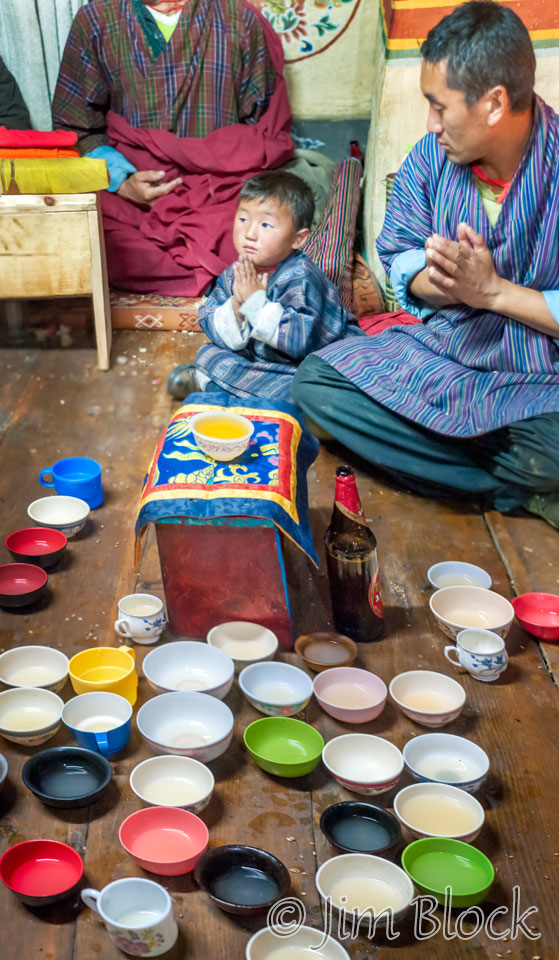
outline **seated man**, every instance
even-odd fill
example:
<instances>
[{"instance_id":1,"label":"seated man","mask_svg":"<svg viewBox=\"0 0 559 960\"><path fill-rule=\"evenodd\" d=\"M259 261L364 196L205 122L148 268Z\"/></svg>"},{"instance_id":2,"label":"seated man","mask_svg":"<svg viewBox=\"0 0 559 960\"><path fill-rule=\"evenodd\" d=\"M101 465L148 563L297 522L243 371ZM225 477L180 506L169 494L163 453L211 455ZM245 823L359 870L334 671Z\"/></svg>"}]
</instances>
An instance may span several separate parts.
<instances>
[{"instance_id":1,"label":"seated man","mask_svg":"<svg viewBox=\"0 0 559 960\"><path fill-rule=\"evenodd\" d=\"M102 200L110 281L127 289L171 295L199 296L234 256L229 235L241 180L263 167L280 165L291 159L293 147L289 132L290 114L283 78L281 44L266 20L240 0L91 0L79 10L73 22L63 56L52 106L54 128L76 130L81 154L107 159L111 183ZM227 139L218 135L233 124L237 132Z\"/></svg>"},{"instance_id":2,"label":"seated man","mask_svg":"<svg viewBox=\"0 0 559 960\"><path fill-rule=\"evenodd\" d=\"M462 4L430 31L422 49L421 89L429 103L428 134L413 148L397 175L377 248L403 306L424 321L411 326L397 326L366 340L354 339L327 346L303 362L294 378L294 397L305 412L337 439L373 463L426 493L475 493L503 512L522 505L559 526L559 123L554 111L533 93L535 58L528 32L515 13L497 3L481 1Z\"/></svg>"}]
</instances>

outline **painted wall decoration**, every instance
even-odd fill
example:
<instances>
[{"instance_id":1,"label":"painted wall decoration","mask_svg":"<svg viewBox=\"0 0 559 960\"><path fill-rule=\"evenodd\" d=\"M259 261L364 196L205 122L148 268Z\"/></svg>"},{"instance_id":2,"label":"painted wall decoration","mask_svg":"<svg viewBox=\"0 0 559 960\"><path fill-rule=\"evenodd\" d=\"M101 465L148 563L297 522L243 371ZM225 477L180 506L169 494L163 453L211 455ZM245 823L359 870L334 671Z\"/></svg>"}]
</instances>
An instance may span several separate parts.
<instances>
[{"instance_id":1,"label":"painted wall decoration","mask_svg":"<svg viewBox=\"0 0 559 960\"><path fill-rule=\"evenodd\" d=\"M270 22L282 40L287 63L295 63L323 52L336 42L345 31L353 19L362 0L252 0Z\"/></svg>"},{"instance_id":2,"label":"painted wall decoration","mask_svg":"<svg viewBox=\"0 0 559 960\"><path fill-rule=\"evenodd\" d=\"M380 11L388 59L419 56L419 48L428 31L463 1L461 0L402 0L380 0ZM559 6L555 0L516 0L502 4L514 10L527 26L535 48L559 47Z\"/></svg>"}]
</instances>

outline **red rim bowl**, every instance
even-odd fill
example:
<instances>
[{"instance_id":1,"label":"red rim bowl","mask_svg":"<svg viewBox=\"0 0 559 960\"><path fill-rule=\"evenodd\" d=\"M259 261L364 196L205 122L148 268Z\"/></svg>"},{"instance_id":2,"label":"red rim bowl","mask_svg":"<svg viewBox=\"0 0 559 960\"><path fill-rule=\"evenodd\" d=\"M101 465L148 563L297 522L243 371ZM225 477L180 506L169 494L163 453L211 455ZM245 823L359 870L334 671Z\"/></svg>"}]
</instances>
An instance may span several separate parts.
<instances>
[{"instance_id":1,"label":"red rim bowl","mask_svg":"<svg viewBox=\"0 0 559 960\"><path fill-rule=\"evenodd\" d=\"M67 538L64 533L55 529L46 527L30 527L12 532L5 540L5 544L15 561L30 562L42 568L51 567L59 561L67 545Z\"/></svg>"},{"instance_id":2,"label":"red rim bowl","mask_svg":"<svg viewBox=\"0 0 559 960\"><path fill-rule=\"evenodd\" d=\"M532 592L517 596L512 602L516 618L524 629L531 634L541 639L549 641L559 641L559 595L540 592Z\"/></svg>"},{"instance_id":3,"label":"red rim bowl","mask_svg":"<svg viewBox=\"0 0 559 960\"><path fill-rule=\"evenodd\" d=\"M39 597L45 588L48 580L46 572L38 566L27 563L12 563L0 565L0 605L10 607L18 607L35 602Z\"/></svg>"},{"instance_id":4,"label":"red rim bowl","mask_svg":"<svg viewBox=\"0 0 559 960\"><path fill-rule=\"evenodd\" d=\"M73 894L81 881L84 868L82 858L73 848L62 842L45 839L38 839L21 842L9 848L0 859L0 879L14 894L20 901L33 906L42 906L54 903Z\"/></svg>"},{"instance_id":5,"label":"red rim bowl","mask_svg":"<svg viewBox=\"0 0 559 960\"><path fill-rule=\"evenodd\" d=\"M189 811L180 808L168 807L151 807L135 812L124 820L119 831L119 840L126 851L144 870L166 876L177 876L190 872L207 848L209 837L208 829L201 819Z\"/></svg>"}]
</instances>

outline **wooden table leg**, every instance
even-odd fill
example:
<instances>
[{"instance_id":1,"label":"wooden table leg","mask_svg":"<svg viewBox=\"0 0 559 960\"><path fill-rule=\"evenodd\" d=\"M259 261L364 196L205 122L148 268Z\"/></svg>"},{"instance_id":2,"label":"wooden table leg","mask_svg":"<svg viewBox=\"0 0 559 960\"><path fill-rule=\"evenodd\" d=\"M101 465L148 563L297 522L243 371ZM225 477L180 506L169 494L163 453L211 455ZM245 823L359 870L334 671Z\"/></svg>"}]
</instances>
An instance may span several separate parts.
<instances>
[{"instance_id":1,"label":"wooden table leg","mask_svg":"<svg viewBox=\"0 0 559 960\"><path fill-rule=\"evenodd\" d=\"M95 331L98 355L98 367L103 370L108 370L110 366L110 353L112 338L112 329L109 290L106 263L104 240L99 199L97 195L97 209L88 213L89 224L91 259L91 278Z\"/></svg>"}]
</instances>

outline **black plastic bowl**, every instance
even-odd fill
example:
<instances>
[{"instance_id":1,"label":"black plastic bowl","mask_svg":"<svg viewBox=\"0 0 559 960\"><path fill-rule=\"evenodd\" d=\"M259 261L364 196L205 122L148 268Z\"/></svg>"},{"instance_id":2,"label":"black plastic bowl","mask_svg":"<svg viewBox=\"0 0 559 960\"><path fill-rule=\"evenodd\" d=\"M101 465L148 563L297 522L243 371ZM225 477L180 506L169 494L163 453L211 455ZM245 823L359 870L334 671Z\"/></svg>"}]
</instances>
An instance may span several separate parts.
<instances>
[{"instance_id":1,"label":"black plastic bowl","mask_svg":"<svg viewBox=\"0 0 559 960\"><path fill-rule=\"evenodd\" d=\"M385 855L394 850L401 840L401 827L396 818L384 809L368 803L354 801L338 802L329 807L321 814L320 829L332 845L345 852L352 853L363 853L377 855Z\"/></svg>"},{"instance_id":2,"label":"black plastic bowl","mask_svg":"<svg viewBox=\"0 0 559 960\"><path fill-rule=\"evenodd\" d=\"M261 849L243 845L224 845L207 851L196 864L195 871L196 880L205 893L225 912L241 916L250 916L265 912L278 900L286 896L290 888L290 875L284 864L270 853ZM235 890L235 897L226 896L222 888L223 880L234 871L238 871L236 880L228 885ZM254 896L255 888L260 891L261 896ZM247 876L243 885L243 874ZM265 895L267 887L270 895Z\"/></svg>"},{"instance_id":3,"label":"black plastic bowl","mask_svg":"<svg viewBox=\"0 0 559 960\"><path fill-rule=\"evenodd\" d=\"M22 778L25 785L46 805L67 809L86 806L95 802L107 787L111 779L112 771L109 761L98 753L81 747L64 746L46 749L37 753L26 762L22 771Z\"/></svg>"}]
</instances>

